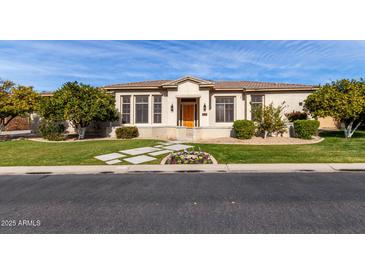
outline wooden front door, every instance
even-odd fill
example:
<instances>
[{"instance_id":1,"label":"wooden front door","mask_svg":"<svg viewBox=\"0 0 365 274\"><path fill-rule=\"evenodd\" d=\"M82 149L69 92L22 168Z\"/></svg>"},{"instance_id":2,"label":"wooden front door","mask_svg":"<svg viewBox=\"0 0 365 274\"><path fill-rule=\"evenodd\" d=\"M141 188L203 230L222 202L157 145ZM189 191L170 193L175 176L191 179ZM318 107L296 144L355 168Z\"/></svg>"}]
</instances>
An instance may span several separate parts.
<instances>
[{"instance_id":1,"label":"wooden front door","mask_svg":"<svg viewBox=\"0 0 365 274\"><path fill-rule=\"evenodd\" d=\"M192 104L183 104L182 107L183 112L182 110L183 118L183 126L190 128L193 128L194 126L195 106Z\"/></svg>"}]
</instances>

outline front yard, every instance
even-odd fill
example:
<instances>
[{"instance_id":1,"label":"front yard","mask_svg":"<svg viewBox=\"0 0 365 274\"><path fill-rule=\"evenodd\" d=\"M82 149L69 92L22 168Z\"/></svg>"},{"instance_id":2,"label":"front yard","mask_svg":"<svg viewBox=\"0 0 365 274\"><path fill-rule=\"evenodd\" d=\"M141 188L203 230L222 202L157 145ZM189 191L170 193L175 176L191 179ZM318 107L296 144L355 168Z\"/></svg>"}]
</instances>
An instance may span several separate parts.
<instances>
[{"instance_id":1,"label":"front yard","mask_svg":"<svg viewBox=\"0 0 365 274\"><path fill-rule=\"evenodd\" d=\"M159 141L149 140L117 140L95 141L71 142L49 143L24 140L19 140L17 141L10 141L0 142L0 166L34 166L73 165L103 165L104 163L94 158L94 156L110 153L114 153L124 149L128 149L140 147L157 145ZM150 164L159 164L164 155L156 156L157 160L148 163Z\"/></svg>"},{"instance_id":2,"label":"front yard","mask_svg":"<svg viewBox=\"0 0 365 274\"><path fill-rule=\"evenodd\" d=\"M219 163L328 163L346 163L365 162L365 131L359 131L349 140L343 139L343 132L326 132L321 135L326 139L319 144L299 145L268 145L264 146L254 145L193 144L196 148L200 147L204 151L212 154ZM159 141L155 140L138 140L126 140L122 141L116 140L91 141L64 143L47 143L24 140L0 142L0 166L63 165L97 165L103 163L93 157L97 155L116 152L121 150L145 146L152 146L157 145ZM156 156L157 160L147 163L150 164L159 164L161 159L166 155Z\"/></svg>"},{"instance_id":3,"label":"front yard","mask_svg":"<svg viewBox=\"0 0 365 274\"><path fill-rule=\"evenodd\" d=\"M365 162L365 131L357 131L351 139L347 140L343 137L343 132L322 132L320 136L326 139L318 144L298 145L274 145L270 146L248 145L200 145L201 149L213 155L219 163L356 163Z\"/></svg>"}]
</instances>

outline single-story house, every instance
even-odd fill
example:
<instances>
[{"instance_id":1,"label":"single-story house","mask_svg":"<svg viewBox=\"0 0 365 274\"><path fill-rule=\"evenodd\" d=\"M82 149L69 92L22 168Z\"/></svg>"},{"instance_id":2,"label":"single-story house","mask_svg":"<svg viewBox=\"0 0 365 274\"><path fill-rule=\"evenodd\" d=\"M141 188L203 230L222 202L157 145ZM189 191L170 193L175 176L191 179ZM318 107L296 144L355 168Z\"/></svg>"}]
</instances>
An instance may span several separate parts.
<instances>
[{"instance_id":1,"label":"single-story house","mask_svg":"<svg viewBox=\"0 0 365 274\"><path fill-rule=\"evenodd\" d=\"M272 103L277 106L285 102L285 113L303 110L303 102L309 94L316 90L316 87L311 85L244 81L219 81L205 80L190 76L186 76L176 80L158 80L109 85L103 88L115 95L116 106L120 114L120 120L109 129L109 135L113 137L116 128L122 124L128 126L137 126L141 137L186 140L193 140L224 137L232 136L232 122L241 119L252 119L252 108Z\"/></svg>"}]
</instances>

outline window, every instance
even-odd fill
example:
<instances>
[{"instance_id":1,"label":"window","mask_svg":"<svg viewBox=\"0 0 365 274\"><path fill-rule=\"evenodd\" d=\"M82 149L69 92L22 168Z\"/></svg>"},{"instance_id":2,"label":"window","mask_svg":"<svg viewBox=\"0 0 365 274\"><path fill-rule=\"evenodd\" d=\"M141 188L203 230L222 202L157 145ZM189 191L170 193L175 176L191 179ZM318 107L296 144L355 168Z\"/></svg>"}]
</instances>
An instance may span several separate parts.
<instances>
[{"instance_id":1,"label":"window","mask_svg":"<svg viewBox=\"0 0 365 274\"><path fill-rule=\"evenodd\" d=\"M122 96L122 108L121 106L122 122L124 124L129 124L130 122L130 96Z\"/></svg>"},{"instance_id":2,"label":"window","mask_svg":"<svg viewBox=\"0 0 365 274\"><path fill-rule=\"evenodd\" d=\"M216 122L233 122L234 118L234 97L216 97Z\"/></svg>"},{"instance_id":3,"label":"window","mask_svg":"<svg viewBox=\"0 0 365 274\"><path fill-rule=\"evenodd\" d=\"M140 96L139 94L139 96L135 96L136 100L135 109L135 122L138 123L148 123L148 111L149 107L148 106L149 96L147 95Z\"/></svg>"},{"instance_id":4,"label":"window","mask_svg":"<svg viewBox=\"0 0 365 274\"><path fill-rule=\"evenodd\" d=\"M153 123L161 123L162 113L162 96L158 95L154 96L153 97Z\"/></svg>"},{"instance_id":5,"label":"window","mask_svg":"<svg viewBox=\"0 0 365 274\"><path fill-rule=\"evenodd\" d=\"M258 111L262 109L263 103L263 95L252 95L251 98L251 120L255 121L260 117L257 117L258 113Z\"/></svg>"}]
</instances>

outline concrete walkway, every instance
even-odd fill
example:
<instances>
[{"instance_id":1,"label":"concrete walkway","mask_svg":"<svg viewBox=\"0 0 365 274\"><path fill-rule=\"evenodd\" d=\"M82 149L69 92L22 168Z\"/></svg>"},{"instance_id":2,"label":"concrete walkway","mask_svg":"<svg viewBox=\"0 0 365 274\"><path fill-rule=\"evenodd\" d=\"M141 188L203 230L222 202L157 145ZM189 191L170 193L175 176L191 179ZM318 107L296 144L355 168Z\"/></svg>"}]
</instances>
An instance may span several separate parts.
<instances>
[{"instance_id":1,"label":"concrete walkway","mask_svg":"<svg viewBox=\"0 0 365 274\"><path fill-rule=\"evenodd\" d=\"M112 173L118 174L131 173L156 172L161 173L186 172L228 173L235 173L239 172L248 173L270 173L275 172L279 173L298 172L337 172L356 171L365 172L365 163L339 164L323 163L325 164L223 164L201 165L125 165L107 166L103 165L83 166L31 166L9 167L0 167L0 175L12 175L35 174L89 174Z\"/></svg>"}]
</instances>

